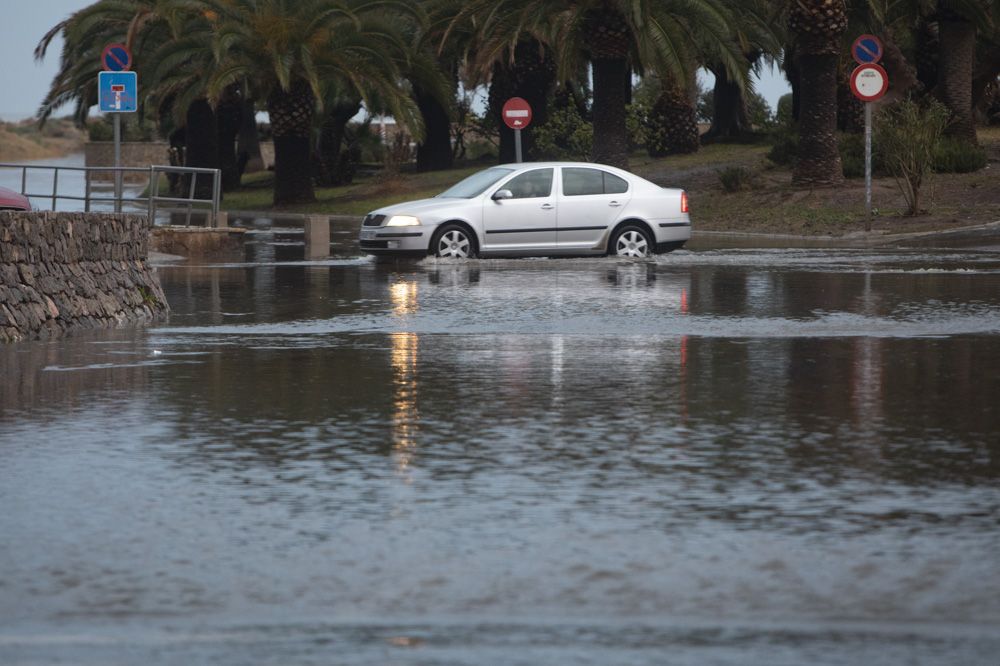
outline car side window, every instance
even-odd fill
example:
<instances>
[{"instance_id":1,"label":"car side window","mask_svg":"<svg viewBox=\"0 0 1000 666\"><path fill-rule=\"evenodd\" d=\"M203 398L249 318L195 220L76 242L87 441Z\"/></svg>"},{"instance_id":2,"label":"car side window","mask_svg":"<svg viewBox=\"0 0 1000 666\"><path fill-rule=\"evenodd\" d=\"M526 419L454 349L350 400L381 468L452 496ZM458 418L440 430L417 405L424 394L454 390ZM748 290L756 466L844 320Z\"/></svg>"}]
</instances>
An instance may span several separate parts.
<instances>
[{"instance_id":1,"label":"car side window","mask_svg":"<svg viewBox=\"0 0 1000 666\"><path fill-rule=\"evenodd\" d=\"M568 167L563 169L563 194L566 196L573 196L597 194L604 194L604 189L602 172L596 169L582 168L572 168Z\"/></svg>"},{"instance_id":2,"label":"car side window","mask_svg":"<svg viewBox=\"0 0 1000 666\"><path fill-rule=\"evenodd\" d=\"M604 193L609 194L616 194L628 192L628 182L612 174L606 172L602 172L604 177Z\"/></svg>"},{"instance_id":3,"label":"car side window","mask_svg":"<svg viewBox=\"0 0 1000 666\"><path fill-rule=\"evenodd\" d=\"M508 181L501 188L511 190L514 199L547 197L551 194L554 169L547 168L533 170L519 175Z\"/></svg>"}]
</instances>

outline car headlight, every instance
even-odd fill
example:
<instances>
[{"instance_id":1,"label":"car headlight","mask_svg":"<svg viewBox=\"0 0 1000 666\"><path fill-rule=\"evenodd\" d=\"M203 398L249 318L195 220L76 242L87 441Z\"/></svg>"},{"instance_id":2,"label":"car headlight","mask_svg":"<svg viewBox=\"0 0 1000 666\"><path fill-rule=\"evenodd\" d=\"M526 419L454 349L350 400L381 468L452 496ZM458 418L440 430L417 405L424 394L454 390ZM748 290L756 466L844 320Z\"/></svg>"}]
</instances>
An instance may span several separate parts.
<instances>
[{"instance_id":1,"label":"car headlight","mask_svg":"<svg viewBox=\"0 0 1000 666\"><path fill-rule=\"evenodd\" d=\"M395 215L390 218L385 226L392 227L416 226L420 225L420 219L414 216L400 215Z\"/></svg>"}]
</instances>

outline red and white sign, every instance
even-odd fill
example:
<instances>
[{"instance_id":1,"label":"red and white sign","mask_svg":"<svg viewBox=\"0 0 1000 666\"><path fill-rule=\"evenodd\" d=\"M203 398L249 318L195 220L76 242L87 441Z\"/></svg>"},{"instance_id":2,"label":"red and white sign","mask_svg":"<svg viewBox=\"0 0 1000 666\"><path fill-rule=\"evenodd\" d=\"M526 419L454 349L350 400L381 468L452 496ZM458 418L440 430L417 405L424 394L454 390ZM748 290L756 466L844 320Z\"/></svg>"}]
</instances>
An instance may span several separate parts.
<instances>
[{"instance_id":1,"label":"red and white sign","mask_svg":"<svg viewBox=\"0 0 1000 666\"><path fill-rule=\"evenodd\" d=\"M872 102L878 100L886 93L889 83L888 75L882 67L876 64L859 65L853 72L850 81L851 89L854 95L863 102Z\"/></svg>"},{"instance_id":2,"label":"red and white sign","mask_svg":"<svg viewBox=\"0 0 1000 666\"><path fill-rule=\"evenodd\" d=\"M520 130L526 128L530 123L532 119L532 111L530 106L527 101L519 97L514 97L507 100L502 109L502 118L505 124L510 128L516 130Z\"/></svg>"}]
</instances>

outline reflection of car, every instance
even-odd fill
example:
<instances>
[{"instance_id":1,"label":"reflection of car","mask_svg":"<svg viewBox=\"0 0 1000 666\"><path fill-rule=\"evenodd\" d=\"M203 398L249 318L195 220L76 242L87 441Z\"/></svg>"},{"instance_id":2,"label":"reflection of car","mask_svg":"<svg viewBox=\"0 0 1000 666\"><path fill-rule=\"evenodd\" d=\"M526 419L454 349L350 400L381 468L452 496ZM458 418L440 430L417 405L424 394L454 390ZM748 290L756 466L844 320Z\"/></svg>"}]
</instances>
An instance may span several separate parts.
<instances>
[{"instance_id":1,"label":"reflection of car","mask_svg":"<svg viewBox=\"0 0 1000 666\"><path fill-rule=\"evenodd\" d=\"M30 211L32 210L30 202L28 198L12 190L0 186L0 210Z\"/></svg>"},{"instance_id":2,"label":"reflection of car","mask_svg":"<svg viewBox=\"0 0 1000 666\"><path fill-rule=\"evenodd\" d=\"M432 255L463 258L481 255L574 255L607 254L642 257L679 248L691 237L687 194L681 190L661 187L628 172L608 166L586 163L526 163L497 166L474 174L434 198L393 205L373 211L364 218L359 236L361 250L377 255L394 254Z\"/></svg>"}]
</instances>

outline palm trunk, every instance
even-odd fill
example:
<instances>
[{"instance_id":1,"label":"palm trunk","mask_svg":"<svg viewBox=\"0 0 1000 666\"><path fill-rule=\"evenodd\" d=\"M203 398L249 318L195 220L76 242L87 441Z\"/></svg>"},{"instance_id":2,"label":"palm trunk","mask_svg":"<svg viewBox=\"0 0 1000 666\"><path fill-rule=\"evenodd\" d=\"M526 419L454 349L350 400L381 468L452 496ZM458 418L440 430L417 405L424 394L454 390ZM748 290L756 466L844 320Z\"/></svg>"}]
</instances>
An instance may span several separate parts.
<instances>
[{"instance_id":1,"label":"palm trunk","mask_svg":"<svg viewBox=\"0 0 1000 666\"><path fill-rule=\"evenodd\" d=\"M218 168L218 139L216 115L205 97L194 101L188 108L186 115L185 144L185 166L200 168ZM200 199L210 199L213 194L213 181L207 174L196 174L194 196ZM185 175L183 179L183 195L189 196L192 175Z\"/></svg>"},{"instance_id":2,"label":"palm trunk","mask_svg":"<svg viewBox=\"0 0 1000 666\"><path fill-rule=\"evenodd\" d=\"M625 87L624 83L628 70L627 58L594 59L592 63L594 88L593 114L594 134L592 157L594 162L628 169L628 139L626 121Z\"/></svg>"},{"instance_id":3,"label":"palm trunk","mask_svg":"<svg viewBox=\"0 0 1000 666\"><path fill-rule=\"evenodd\" d=\"M938 78L937 96L951 112L952 122L946 130L946 134L967 143L976 145L977 138L972 103L972 75L975 56L975 44L976 28L970 21L949 17L939 22L940 38L940 56Z\"/></svg>"},{"instance_id":4,"label":"palm trunk","mask_svg":"<svg viewBox=\"0 0 1000 666\"><path fill-rule=\"evenodd\" d=\"M332 186L341 185L351 182L353 176L348 161L342 151L343 140L348 122L357 114L361 106L360 101L340 103L327 113L322 122L320 137L320 152L322 163L322 184Z\"/></svg>"},{"instance_id":5,"label":"palm trunk","mask_svg":"<svg viewBox=\"0 0 1000 666\"><path fill-rule=\"evenodd\" d=\"M241 108L243 104L237 90L227 90L220 101L216 109L216 116L218 139L219 169L221 169L222 187L223 192L239 189L241 175L236 152L236 141L242 120Z\"/></svg>"},{"instance_id":6,"label":"palm trunk","mask_svg":"<svg viewBox=\"0 0 1000 666\"><path fill-rule=\"evenodd\" d=\"M264 170L265 166L262 158L256 119L256 108L253 100L244 100L241 109L241 121L237 144L237 157L240 173L252 173Z\"/></svg>"},{"instance_id":7,"label":"palm trunk","mask_svg":"<svg viewBox=\"0 0 1000 666\"><path fill-rule=\"evenodd\" d=\"M703 143L721 139L737 139L752 129L747 112L745 97L738 84L730 79L725 67L719 66L712 69L715 76L715 82L713 90L713 111L711 125L709 129L702 138Z\"/></svg>"},{"instance_id":8,"label":"palm trunk","mask_svg":"<svg viewBox=\"0 0 1000 666\"><path fill-rule=\"evenodd\" d=\"M303 81L294 81L290 91L276 90L267 99L267 106L273 130L275 151L274 206L313 202L315 198L311 164L311 143L310 139L315 106L315 100L311 88Z\"/></svg>"},{"instance_id":9,"label":"palm trunk","mask_svg":"<svg viewBox=\"0 0 1000 666\"><path fill-rule=\"evenodd\" d=\"M834 54L814 54L798 53L797 63L801 84L800 88L801 102L799 123L800 129L799 155L793 175L793 183L807 185L837 184L843 181L842 167L837 142L837 68L838 56Z\"/></svg>"},{"instance_id":10,"label":"palm trunk","mask_svg":"<svg viewBox=\"0 0 1000 666\"><path fill-rule=\"evenodd\" d=\"M422 172L447 169L452 167L454 158L451 143L451 119L449 113L433 95L429 94L418 86L415 86L413 95L424 122L425 128L425 136L423 141L418 145L416 155L416 165L417 171Z\"/></svg>"}]
</instances>

